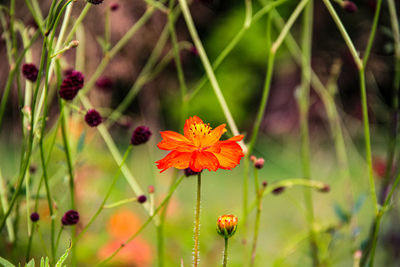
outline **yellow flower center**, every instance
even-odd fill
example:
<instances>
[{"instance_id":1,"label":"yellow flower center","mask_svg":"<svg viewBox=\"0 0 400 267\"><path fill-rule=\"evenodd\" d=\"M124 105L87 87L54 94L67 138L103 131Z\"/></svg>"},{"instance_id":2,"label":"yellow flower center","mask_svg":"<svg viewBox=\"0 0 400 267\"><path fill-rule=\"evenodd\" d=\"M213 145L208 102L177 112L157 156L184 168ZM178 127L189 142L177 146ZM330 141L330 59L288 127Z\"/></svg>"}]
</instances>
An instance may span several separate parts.
<instances>
[{"instance_id":1,"label":"yellow flower center","mask_svg":"<svg viewBox=\"0 0 400 267\"><path fill-rule=\"evenodd\" d=\"M209 125L210 124L198 123L193 123L190 127L190 132L193 138L197 138L205 136L210 134L210 133L212 129Z\"/></svg>"}]
</instances>

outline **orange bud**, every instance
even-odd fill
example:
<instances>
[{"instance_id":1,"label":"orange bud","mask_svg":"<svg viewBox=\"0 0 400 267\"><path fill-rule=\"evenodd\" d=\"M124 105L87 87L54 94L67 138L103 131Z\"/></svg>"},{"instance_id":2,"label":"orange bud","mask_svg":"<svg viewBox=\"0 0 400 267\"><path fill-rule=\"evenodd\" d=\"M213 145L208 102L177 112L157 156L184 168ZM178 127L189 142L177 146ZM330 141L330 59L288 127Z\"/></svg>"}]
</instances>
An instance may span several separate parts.
<instances>
[{"instance_id":1,"label":"orange bud","mask_svg":"<svg viewBox=\"0 0 400 267\"><path fill-rule=\"evenodd\" d=\"M237 227L238 219L236 216L232 215L222 215L224 216L220 216L217 221L217 233L226 238L233 236L236 231Z\"/></svg>"}]
</instances>

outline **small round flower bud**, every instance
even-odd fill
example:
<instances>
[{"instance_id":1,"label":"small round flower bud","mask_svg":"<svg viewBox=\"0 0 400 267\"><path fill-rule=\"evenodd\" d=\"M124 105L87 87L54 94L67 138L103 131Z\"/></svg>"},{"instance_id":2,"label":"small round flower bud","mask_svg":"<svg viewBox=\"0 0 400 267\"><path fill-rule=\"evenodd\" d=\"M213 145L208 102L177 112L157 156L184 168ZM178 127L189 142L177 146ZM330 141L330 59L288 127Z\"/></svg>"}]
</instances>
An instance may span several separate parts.
<instances>
[{"instance_id":1,"label":"small round flower bud","mask_svg":"<svg viewBox=\"0 0 400 267\"><path fill-rule=\"evenodd\" d=\"M112 11L115 11L119 9L119 4L115 2L116 3L112 3L110 6L110 10Z\"/></svg>"},{"instance_id":2,"label":"small round flower bud","mask_svg":"<svg viewBox=\"0 0 400 267\"><path fill-rule=\"evenodd\" d=\"M285 187L282 186L280 187L275 188L272 192L273 194L278 195L284 192L285 191Z\"/></svg>"},{"instance_id":3,"label":"small round flower bud","mask_svg":"<svg viewBox=\"0 0 400 267\"><path fill-rule=\"evenodd\" d=\"M257 159L254 163L254 167L258 169L262 169L264 166L265 160L262 158Z\"/></svg>"},{"instance_id":4,"label":"small round flower bud","mask_svg":"<svg viewBox=\"0 0 400 267\"><path fill-rule=\"evenodd\" d=\"M257 160L256 156L252 155L251 154L250 159L253 163L254 162Z\"/></svg>"},{"instance_id":5,"label":"small round flower bud","mask_svg":"<svg viewBox=\"0 0 400 267\"><path fill-rule=\"evenodd\" d=\"M79 221L79 213L77 211L73 210L68 210L63 216L61 221L64 226L70 225L74 225L78 223Z\"/></svg>"},{"instance_id":6,"label":"small round flower bud","mask_svg":"<svg viewBox=\"0 0 400 267\"><path fill-rule=\"evenodd\" d=\"M72 40L69 45L71 48L74 48L78 46L79 45L79 41L77 40Z\"/></svg>"},{"instance_id":7,"label":"small round flower bud","mask_svg":"<svg viewBox=\"0 0 400 267\"><path fill-rule=\"evenodd\" d=\"M96 81L96 86L100 89L106 91L111 90L113 86L113 82L109 77L105 76L100 76Z\"/></svg>"},{"instance_id":8,"label":"small round flower bud","mask_svg":"<svg viewBox=\"0 0 400 267\"><path fill-rule=\"evenodd\" d=\"M343 1L341 4L342 8L346 11L350 13L354 13L358 11L358 7L357 6L354 2L350 1Z\"/></svg>"},{"instance_id":9,"label":"small round flower bud","mask_svg":"<svg viewBox=\"0 0 400 267\"><path fill-rule=\"evenodd\" d=\"M147 126L138 126L134 131L131 138L131 144L136 145L138 145L146 143L148 141L152 134L150 130Z\"/></svg>"},{"instance_id":10,"label":"small round flower bud","mask_svg":"<svg viewBox=\"0 0 400 267\"><path fill-rule=\"evenodd\" d=\"M155 192L155 187L153 185L149 185L151 186L148 186L148 192L151 194Z\"/></svg>"},{"instance_id":11,"label":"small round flower bud","mask_svg":"<svg viewBox=\"0 0 400 267\"><path fill-rule=\"evenodd\" d=\"M36 66L34 64L30 63L25 63L27 64L23 64L22 69L22 73L25 78L33 82L35 82L37 79L38 74L38 70Z\"/></svg>"},{"instance_id":12,"label":"small round flower bud","mask_svg":"<svg viewBox=\"0 0 400 267\"><path fill-rule=\"evenodd\" d=\"M32 164L31 164L29 168L29 173L32 174L36 173L37 169L36 165Z\"/></svg>"},{"instance_id":13,"label":"small round flower bud","mask_svg":"<svg viewBox=\"0 0 400 267\"><path fill-rule=\"evenodd\" d=\"M87 2L88 2L95 5L101 4L103 1L104 0L87 0Z\"/></svg>"},{"instance_id":14,"label":"small round flower bud","mask_svg":"<svg viewBox=\"0 0 400 267\"><path fill-rule=\"evenodd\" d=\"M85 116L85 120L87 124L91 127L95 127L102 123L102 118L100 114L95 110L93 109L89 109Z\"/></svg>"},{"instance_id":15,"label":"small round flower bud","mask_svg":"<svg viewBox=\"0 0 400 267\"><path fill-rule=\"evenodd\" d=\"M37 212L33 212L30 216L31 221L33 222L37 222L40 218L39 214Z\"/></svg>"},{"instance_id":16,"label":"small round flower bud","mask_svg":"<svg viewBox=\"0 0 400 267\"><path fill-rule=\"evenodd\" d=\"M323 193L327 193L330 192L330 186L327 184L325 184L321 189L320 187L319 192Z\"/></svg>"},{"instance_id":17,"label":"small round flower bud","mask_svg":"<svg viewBox=\"0 0 400 267\"><path fill-rule=\"evenodd\" d=\"M186 177L198 175L198 172L193 171L190 167L185 169L184 168L184 173Z\"/></svg>"},{"instance_id":18,"label":"small round flower bud","mask_svg":"<svg viewBox=\"0 0 400 267\"><path fill-rule=\"evenodd\" d=\"M226 238L228 238L234 235L237 229L238 218L236 216L232 215L222 215L224 216L220 216L217 221L217 233L222 236Z\"/></svg>"},{"instance_id":19,"label":"small round flower bud","mask_svg":"<svg viewBox=\"0 0 400 267\"><path fill-rule=\"evenodd\" d=\"M189 50L191 54L195 56L199 56L199 53L196 47L193 45Z\"/></svg>"},{"instance_id":20,"label":"small round flower bud","mask_svg":"<svg viewBox=\"0 0 400 267\"><path fill-rule=\"evenodd\" d=\"M137 201L141 204L145 203L147 199L148 198L144 195L141 195L137 197Z\"/></svg>"},{"instance_id":21,"label":"small round flower bud","mask_svg":"<svg viewBox=\"0 0 400 267\"><path fill-rule=\"evenodd\" d=\"M65 100L70 100L74 99L80 89L82 89L84 84L84 77L82 73L78 71L72 70L70 71L68 71L68 72L62 83L60 87L59 93L60 97L64 99Z\"/></svg>"},{"instance_id":22,"label":"small round flower bud","mask_svg":"<svg viewBox=\"0 0 400 267\"><path fill-rule=\"evenodd\" d=\"M263 181L262 184L263 187L267 187L268 184L267 181Z\"/></svg>"}]
</instances>

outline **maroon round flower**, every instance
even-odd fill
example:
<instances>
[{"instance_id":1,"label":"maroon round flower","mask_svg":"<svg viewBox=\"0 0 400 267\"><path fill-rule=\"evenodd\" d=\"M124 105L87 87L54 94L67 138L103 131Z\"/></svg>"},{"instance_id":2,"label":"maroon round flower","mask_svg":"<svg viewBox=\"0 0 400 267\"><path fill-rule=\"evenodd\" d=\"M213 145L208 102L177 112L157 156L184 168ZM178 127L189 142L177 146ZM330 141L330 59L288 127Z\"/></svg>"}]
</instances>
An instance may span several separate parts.
<instances>
[{"instance_id":1,"label":"maroon round flower","mask_svg":"<svg viewBox=\"0 0 400 267\"><path fill-rule=\"evenodd\" d=\"M282 186L280 187L275 188L272 192L273 194L278 195L284 192L285 191L285 187Z\"/></svg>"},{"instance_id":2,"label":"maroon round flower","mask_svg":"<svg viewBox=\"0 0 400 267\"><path fill-rule=\"evenodd\" d=\"M357 6L354 2L350 1L343 1L342 4L342 8L346 11L350 13L354 13L358 11L358 7Z\"/></svg>"},{"instance_id":3,"label":"maroon round flower","mask_svg":"<svg viewBox=\"0 0 400 267\"><path fill-rule=\"evenodd\" d=\"M148 126L138 126L134 131L131 138L131 144L136 145L138 145L146 143L148 141L152 134Z\"/></svg>"},{"instance_id":4,"label":"maroon round flower","mask_svg":"<svg viewBox=\"0 0 400 267\"><path fill-rule=\"evenodd\" d=\"M112 11L115 11L119 9L119 4L115 2L116 3L112 3L110 6L110 10Z\"/></svg>"},{"instance_id":5,"label":"maroon round flower","mask_svg":"<svg viewBox=\"0 0 400 267\"><path fill-rule=\"evenodd\" d=\"M264 167L265 161L263 158L258 158L254 163L254 167L258 169L262 169Z\"/></svg>"},{"instance_id":6,"label":"maroon round flower","mask_svg":"<svg viewBox=\"0 0 400 267\"><path fill-rule=\"evenodd\" d=\"M113 82L109 77L103 76L99 78L98 78L96 82L96 86L100 89L106 90L110 90L113 86Z\"/></svg>"},{"instance_id":7,"label":"maroon round flower","mask_svg":"<svg viewBox=\"0 0 400 267\"><path fill-rule=\"evenodd\" d=\"M145 195L141 195L137 197L138 202L141 204L144 204L142 203L146 202L147 198Z\"/></svg>"},{"instance_id":8,"label":"maroon round flower","mask_svg":"<svg viewBox=\"0 0 400 267\"><path fill-rule=\"evenodd\" d=\"M84 77L82 73L78 71L74 70L70 71L68 71L68 73L64 79L60 87L59 93L60 97L64 99L65 100L71 100L75 98L78 93L79 90L83 88L84 82Z\"/></svg>"},{"instance_id":9,"label":"maroon round flower","mask_svg":"<svg viewBox=\"0 0 400 267\"><path fill-rule=\"evenodd\" d=\"M70 225L74 225L78 223L79 221L79 213L77 211L73 210L68 210L63 216L61 221L64 226Z\"/></svg>"},{"instance_id":10,"label":"maroon round flower","mask_svg":"<svg viewBox=\"0 0 400 267\"><path fill-rule=\"evenodd\" d=\"M37 79L38 74L38 70L36 66L34 64L30 63L25 63L27 64L23 64L22 69L22 73L25 78L33 82L35 82Z\"/></svg>"},{"instance_id":11,"label":"maroon round flower","mask_svg":"<svg viewBox=\"0 0 400 267\"><path fill-rule=\"evenodd\" d=\"M91 127L95 127L102 123L102 118L100 114L96 110L92 109L89 109L85 116L85 120L87 124Z\"/></svg>"},{"instance_id":12,"label":"maroon round flower","mask_svg":"<svg viewBox=\"0 0 400 267\"><path fill-rule=\"evenodd\" d=\"M324 193L326 193L330 192L330 186L327 184L325 184L320 190L319 188L319 192Z\"/></svg>"},{"instance_id":13,"label":"maroon round flower","mask_svg":"<svg viewBox=\"0 0 400 267\"><path fill-rule=\"evenodd\" d=\"M33 222L37 222L40 218L39 214L37 212L33 212L30 216L31 221Z\"/></svg>"},{"instance_id":14,"label":"maroon round flower","mask_svg":"<svg viewBox=\"0 0 400 267\"><path fill-rule=\"evenodd\" d=\"M100 4L104 1L102 0L86 0L90 3L96 5Z\"/></svg>"},{"instance_id":15,"label":"maroon round flower","mask_svg":"<svg viewBox=\"0 0 400 267\"><path fill-rule=\"evenodd\" d=\"M198 175L198 172L193 171L190 167L185 169L184 168L184 173L186 177Z\"/></svg>"}]
</instances>

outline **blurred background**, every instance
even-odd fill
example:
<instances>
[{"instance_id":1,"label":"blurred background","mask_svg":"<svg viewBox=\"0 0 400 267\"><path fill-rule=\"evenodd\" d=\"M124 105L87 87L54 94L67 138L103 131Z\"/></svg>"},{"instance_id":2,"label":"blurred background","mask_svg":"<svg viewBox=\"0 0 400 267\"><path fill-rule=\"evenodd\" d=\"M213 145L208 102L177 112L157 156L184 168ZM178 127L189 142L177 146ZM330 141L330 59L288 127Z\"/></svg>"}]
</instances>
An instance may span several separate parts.
<instances>
[{"instance_id":1,"label":"blurred background","mask_svg":"<svg viewBox=\"0 0 400 267\"><path fill-rule=\"evenodd\" d=\"M350 168L351 180L344 179L339 170L325 109L317 93L311 90L309 119L310 127L312 178L330 184L330 194L314 192L314 201L317 226L328 230L321 235L323 255L332 266L352 266L354 252L362 246L369 233L373 215L366 170L358 71L332 19L321 1L315 1L312 64L314 70L324 84L333 80L332 86L337 92L335 100L341 119ZM183 131L180 126L181 99L175 65L172 60L155 78L147 82L124 114L109 130L122 153L128 145L132 131L138 125L148 125L154 134L146 145L134 148L128 166L143 188L155 185L156 203L160 203L166 194L173 175L173 169L159 175L154 162L166 155L155 146L160 139L159 131L166 130ZM284 179L301 177L299 117L295 91L300 82L301 70L284 44L278 54L267 108L254 154L265 159L266 163L260 174L260 179L271 183ZM263 89L267 62L266 35L266 19L262 18L249 29L236 47L217 70L216 75L230 109L241 133L250 136ZM264 199L257 260L257 266L310 266L311 262L308 252L307 231L302 188L291 188L278 195L271 195ZM375 176L379 191L385 168L389 134L394 130L392 105L393 97L394 61L393 37L387 7L384 0L377 33L367 71L367 87ZM201 266L219 266L222 259L223 239L216 234L215 225L219 215L232 213L239 216L239 229L230 244L230 266L243 266L243 249L241 230L243 165L231 171L205 172L203 176L203 194L201 228ZM85 125L82 114L76 113L69 117L68 126L76 172L76 201L81 217L77 230L86 225L105 193L117 169L115 162L97 131ZM102 76L103 81L89 92L89 99L105 118L123 101L148 59L167 21L165 14L157 11L111 62ZM132 203L117 208L105 210L78 245L77 258L80 266L92 266L99 260L107 257L146 220L147 216L140 204ZM115 44L146 10L145 1L105 0L101 5L92 6L84 22L85 55L83 73L88 80L99 64L103 54L100 38L104 34L105 11L116 2L120 8L110 13L111 31L111 43ZM201 39L212 63L242 27L244 19L244 1L208 0L194 0L191 9ZM192 235L194 215L195 179L188 177L179 187L168 206L165 234L166 266L178 266L182 259L186 266L190 266L193 246ZM9 187L15 182L21 145L20 110L16 87L12 91L0 140L0 167ZM124 248L111 264L115 266L157 266L155 225L150 224L140 236ZM361 55L366 46L376 5L375 0L354 0L359 10L350 14L336 3L335 7ZM400 231L398 202L395 196L393 207L384 220L377 253L378 266L399 266ZM64 192L68 181L66 163L60 137L57 141L49 168L58 216L64 214L68 195ZM197 115L214 127L226 122L211 86L207 83L189 102L189 115ZM183 18L178 18L176 26L179 41L187 41L187 48L181 51L182 62L189 90L194 88L205 72L194 48ZM19 221L20 247L16 249L8 244L4 233L0 239L0 256L17 259L24 256L26 244L26 220L22 217ZM131 197L133 193L121 175L109 203ZM41 228L46 240L50 222L45 198L40 202ZM17 0L17 17L27 25L32 25L33 20L23 1ZM62 66L65 71L75 66L76 50L66 51ZM299 2L289 1L277 8L285 21ZM0 63L0 93L5 87L9 65ZM49 129L59 116L58 104L55 99L49 115ZM35 238L32 255L36 257L44 255L40 240ZM41 41L33 45L33 62L39 65ZM63 231L59 254L68 247L70 232ZM75 19L84 7L85 1L77 0L72 15ZM35 189L42 172L32 170L32 184ZM39 2L45 15L50 5L50 1L44 0ZM0 57L6 61L6 48L3 40L0 46ZM291 32L297 40L300 34L300 25L295 24ZM41 166L37 150L31 166ZM161 54L166 55L173 48L168 41ZM252 212L247 232L252 234L254 214ZM261 7L259 1L253 1L255 12ZM273 37L277 37L280 31L273 27ZM251 179L251 200L255 197Z\"/></svg>"}]
</instances>

